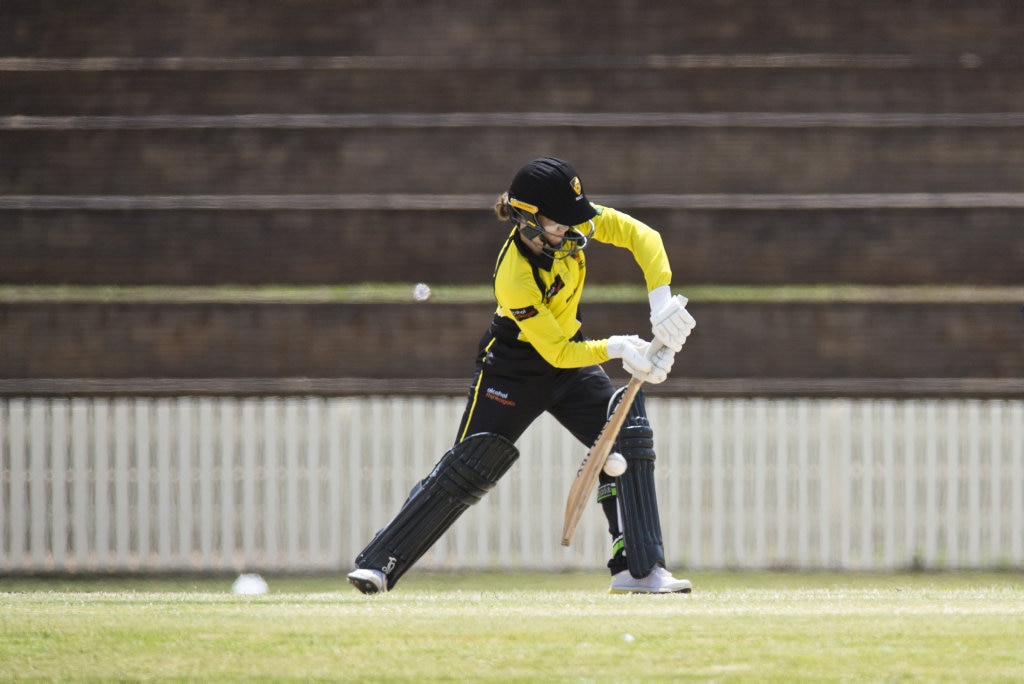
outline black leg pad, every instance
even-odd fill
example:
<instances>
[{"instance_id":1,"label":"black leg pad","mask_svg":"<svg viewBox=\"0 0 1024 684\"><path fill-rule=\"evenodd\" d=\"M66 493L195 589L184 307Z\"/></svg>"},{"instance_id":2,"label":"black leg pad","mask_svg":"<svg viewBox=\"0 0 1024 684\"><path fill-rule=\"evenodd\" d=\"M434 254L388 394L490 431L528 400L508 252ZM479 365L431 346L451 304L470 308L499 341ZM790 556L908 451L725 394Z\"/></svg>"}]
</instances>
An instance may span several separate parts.
<instances>
[{"instance_id":1,"label":"black leg pad","mask_svg":"<svg viewBox=\"0 0 1024 684\"><path fill-rule=\"evenodd\" d=\"M415 486L400 511L388 525L381 529L356 559L356 567L380 570L386 575L389 591L414 563L418 561L468 507L478 502L493 487L518 458L519 452L512 442L496 434L480 433L466 438L443 456L429 475Z\"/></svg>"},{"instance_id":2,"label":"black leg pad","mask_svg":"<svg viewBox=\"0 0 1024 684\"><path fill-rule=\"evenodd\" d=\"M647 418L644 396L642 391L637 394L613 448L624 456L628 465L626 472L618 478L617 491L622 514L626 558L631 575L638 579L647 576L656 565L665 565L664 547L655 487L654 469L655 459L653 432Z\"/></svg>"}]
</instances>

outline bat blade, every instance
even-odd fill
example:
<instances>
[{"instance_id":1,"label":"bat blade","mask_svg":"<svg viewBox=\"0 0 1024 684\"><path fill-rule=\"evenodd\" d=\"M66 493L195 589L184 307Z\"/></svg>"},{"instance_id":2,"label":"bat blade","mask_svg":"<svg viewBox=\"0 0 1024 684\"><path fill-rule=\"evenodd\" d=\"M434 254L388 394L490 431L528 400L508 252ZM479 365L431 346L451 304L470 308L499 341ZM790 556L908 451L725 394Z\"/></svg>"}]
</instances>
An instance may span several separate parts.
<instances>
[{"instance_id":1,"label":"bat blade","mask_svg":"<svg viewBox=\"0 0 1024 684\"><path fill-rule=\"evenodd\" d=\"M562 546L569 546L582 518L587 503L598 481L600 473L616 440L630 408L642 384L640 380L632 378L629 382L621 400L582 463L570 488L567 498L561 542Z\"/></svg>"},{"instance_id":2,"label":"bat blade","mask_svg":"<svg viewBox=\"0 0 1024 684\"><path fill-rule=\"evenodd\" d=\"M618 405L609 418L597 439L584 459L570 488L567 499L561 543L564 546L569 546L579 524L589 498L597 483L602 470L643 381L633 377L629 382ZM659 340L653 339L647 351L646 357L651 360L663 345ZM681 295L677 295L683 306L689 302Z\"/></svg>"}]
</instances>

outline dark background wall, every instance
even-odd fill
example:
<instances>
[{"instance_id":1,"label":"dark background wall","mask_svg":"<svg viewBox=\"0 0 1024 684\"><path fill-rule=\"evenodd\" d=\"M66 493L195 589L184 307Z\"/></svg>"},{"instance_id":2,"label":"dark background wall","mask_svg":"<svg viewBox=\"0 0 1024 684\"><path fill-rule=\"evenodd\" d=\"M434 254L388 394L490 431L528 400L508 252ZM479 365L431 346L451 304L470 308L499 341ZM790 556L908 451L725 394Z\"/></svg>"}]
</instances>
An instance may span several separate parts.
<instances>
[{"instance_id":1,"label":"dark background wall","mask_svg":"<svg viewBox=\"0 0 1024 684\"><path fill-rule=\"evenodd\" d=\"M471 377L476 346L494 306L477 304L247 304L56 303L0 305L0 376L7 377L277 377L450 378ZM699 325L678 359L674 374L697 378L746 377L784 377L788 378L1015 377L1024 376L1024 359L1019 351L1021 329L1020 308L1015 304L945 303L694 303L690 308ZM633 303L607 303L588 308L587 327L595 337L649 328L646 308ZM36 341L30 346L16 342L25 339Z\"/></svg>"},{"instance_id":2,"label":"dark background wall","mask_svg":"<svg viewBox=\"0 0 1024 684\"><path fill-rule=\"evenodd\" d=\"M1024 376L1024 300L1024 6L1002 1L664 2L603 0L583 8L554 3L290 1L71 2L11 0L0 5L0 285L316 285L387 281L486 284L503 229L489 208L521 162L549 153L573 160L594 200L623 208L662 231L680 292L695 285L859 284L884 286L874 302L692 302L700 325L674 373L679 378L978 378L1018 380ZM471 372L472 352L491 310L489 304L181 304L169 289L167 301L77 303L0 295L0 378L462 378ZM587 319L592 336L647 328L643 304L596 306ZM883 288L918 285L1001 288L999 297L959 295L956 301L894 302ZM640 274L628 254L594 245L590 283L637 283Z\"/></svg>"}]
</instances>

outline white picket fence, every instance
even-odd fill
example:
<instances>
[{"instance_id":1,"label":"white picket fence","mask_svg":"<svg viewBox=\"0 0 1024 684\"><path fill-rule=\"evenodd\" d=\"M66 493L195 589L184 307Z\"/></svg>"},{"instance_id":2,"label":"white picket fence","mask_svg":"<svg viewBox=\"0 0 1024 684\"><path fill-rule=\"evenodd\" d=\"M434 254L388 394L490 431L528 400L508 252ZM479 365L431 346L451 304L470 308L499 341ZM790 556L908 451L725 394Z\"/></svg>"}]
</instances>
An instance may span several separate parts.
<instances>
[{"instance_id":1,"label":"white picket fence","mask_svg":"<svg viewBox=\"0 0 1024 684\"><path fill-rule=\"evenodd\" d=\"M0 398L0 573L122 571L342 571L452 442L464 400L450 397L295 398ZM700 399L651 397L647 403L656 434L658 488L669 564L677 568L827 568L846 569L1024 567L1024 401ZM421 562L421 568L601 568L610 546L600 508L593 504L571 548L559 546L565 494L586 449L546 416L520 440L521 458L493 492L466 513Z\"/></svg>"}]
</instances>

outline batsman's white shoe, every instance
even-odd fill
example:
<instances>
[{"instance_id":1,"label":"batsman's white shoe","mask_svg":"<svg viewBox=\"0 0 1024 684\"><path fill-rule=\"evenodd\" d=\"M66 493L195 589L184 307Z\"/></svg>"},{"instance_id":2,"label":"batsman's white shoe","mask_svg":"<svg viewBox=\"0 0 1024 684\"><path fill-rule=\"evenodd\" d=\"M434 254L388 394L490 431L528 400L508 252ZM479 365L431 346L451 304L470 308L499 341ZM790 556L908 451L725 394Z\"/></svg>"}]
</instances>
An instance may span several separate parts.
<instances>
[{"instance_id":1,"label":"batsman's white shoe","mask_svg":"<svg viewBox=\"0 0 1024 684\"><path fill-rule=\"evenodd\" d=\"M364 594L370 594L383 593L387 591L386 578L384 574L377 570L360 568L353 571L347 575L349 583L351 584Z\"/></svg>"},{"instance_id":2,"label":"batsman's white shoe","mask_svg":"<svg viewBox=\"0 0 1024 684\"><path fill-rule=\"evenodd\" d=\"M656 594L679 593L690 593L692 589L691 581L684 579L677 579L667 570L660 566L655 566L651 573L645 577L640 579L633 578L628 570L621 571L613 576L609 592L613 594L643 593Z\"/></svg>"}]
</instances>

